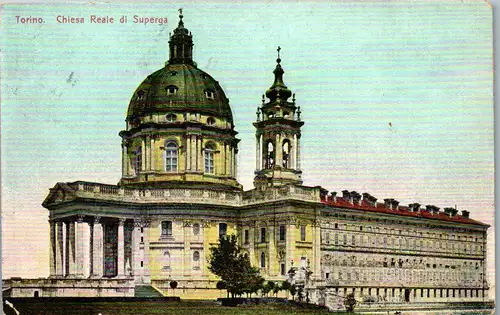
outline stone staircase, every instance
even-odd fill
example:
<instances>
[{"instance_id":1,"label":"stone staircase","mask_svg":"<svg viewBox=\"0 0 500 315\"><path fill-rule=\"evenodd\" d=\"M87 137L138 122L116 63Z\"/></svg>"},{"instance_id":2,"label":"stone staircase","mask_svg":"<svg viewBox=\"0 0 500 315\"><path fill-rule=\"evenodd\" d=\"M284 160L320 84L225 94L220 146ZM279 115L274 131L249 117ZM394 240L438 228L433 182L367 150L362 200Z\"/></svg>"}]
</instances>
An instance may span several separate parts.
<instances>
[{"instance_id":1,"label":"stone staircase","mask_svg":"<svg viewBox=\"0 0 500 315\"><path fill-rule=\"evenodd\" d=\"M164 297L160 292L150 285L136 285L135 288L135 293L134 297L145 298L160 298Z\"/></svg>"}]
</instances>

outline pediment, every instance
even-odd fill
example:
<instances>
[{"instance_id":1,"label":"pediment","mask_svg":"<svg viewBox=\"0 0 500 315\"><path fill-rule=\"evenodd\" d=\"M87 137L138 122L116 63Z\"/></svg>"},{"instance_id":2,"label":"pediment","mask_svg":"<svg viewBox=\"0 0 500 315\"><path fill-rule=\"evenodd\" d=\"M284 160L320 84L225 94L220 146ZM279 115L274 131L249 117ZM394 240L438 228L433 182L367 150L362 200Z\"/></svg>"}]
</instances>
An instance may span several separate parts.
<instances>
[{"instance_id":1,"label":"pediment","mask_svg":"<svg viewBox=\"0 0 500 315\"><path fill-rule=\"evenodd\" d=\"M51 188L49 193L42 204L45 208L75 200L76 198L75 190L67 183L58 183L52 188Z\"/></svg>"}]
</instances>

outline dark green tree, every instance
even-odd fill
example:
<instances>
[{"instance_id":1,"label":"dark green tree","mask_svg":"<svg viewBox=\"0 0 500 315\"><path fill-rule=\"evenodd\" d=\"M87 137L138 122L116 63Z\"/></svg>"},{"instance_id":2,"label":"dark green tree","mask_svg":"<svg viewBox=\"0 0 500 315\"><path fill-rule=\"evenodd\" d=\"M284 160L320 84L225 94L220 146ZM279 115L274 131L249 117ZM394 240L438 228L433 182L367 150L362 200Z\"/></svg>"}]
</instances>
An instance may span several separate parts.
<instances>
[{"instance_id":1,"label":"dark green tree","mask_svg":"<svg viewBox=\"0 0 500 315\"><path fill-rule=\"evenodd\" d=\"M219 238L218 246L212 246L210 249L209 264L208 269L217 276L225 283L227 292L233 297L249 292L257 287L259 283L263 282L263 278L259 274L259 270L256 268L251 266L249 258L247 254L242 252L240 246L238 246L236 235L230 235Z\"/></svg>"},{"instance_id":2,"label":"dark green tree","mask_svg":"<svg viewBox=\"0 0 500 315\"><path fill-rule=\"evenodd\" d=\"M285 291L286 293L286 294L288 300L288 294L291 290L292 285L288 281L284 281L281 286L281 290Z\"/></svg>"},{"instance_id":3,"label":"dark green tree","mask_svg":"<svg viewBox=\"0 0 500 315\"><path fill-rule=\"evenodd\" d=\"M296 286L295 285L291 285L290 290L289 288L290 293L292 296L292 300L294 300L294 297L297 292Z\"/></svg>"}]
</instances>

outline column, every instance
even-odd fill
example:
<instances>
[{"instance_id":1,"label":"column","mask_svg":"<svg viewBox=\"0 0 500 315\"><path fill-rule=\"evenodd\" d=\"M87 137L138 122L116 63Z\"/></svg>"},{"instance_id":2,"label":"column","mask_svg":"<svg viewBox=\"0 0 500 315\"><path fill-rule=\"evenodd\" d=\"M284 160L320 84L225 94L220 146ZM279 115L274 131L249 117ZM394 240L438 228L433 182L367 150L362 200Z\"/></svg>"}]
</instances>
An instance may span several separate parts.
<instances>
[{"instance_id":1,"label":"column","mask_svg":"<svg viewBox=\"0 0 500 315\"><path fill-rule=\"evenodd\" d=\"M282 152L282 145L281 140L282 138L280 133L276 134L276 138L275 155L276 160L274 165L282 167L283 163Z\"/></svg>"},{"instance_id":2,"label":"column","mask_svg":"<svg viewBox=\"0 0 500 315\"><path fill-rule=\"evenodd\" d=\"M69 241L68 260L69 270L68 275L75 276L76 272L76 252L75 227L75 223L76 222L72 221L68 223L69 227L69 238L68 236Z\"/></svg>"},{"instance_id":3,"label":"column","mask_svg":"<svg viewBox=\"0 0 500 315\"><path fill-rule=\"evenodd\" d=\"M146 158L145 159L146 153L145 140L143 139L141 139L141 146L142 152L141 165L140 169L141 171L145 170Z\"/></svg>"},{"instance_id":4,"label":"column","mask_svg":"<svg viewBox=\"0 0 500 315\"><path fill-rule=\"evenodd\" d=\"M148 171L151 169L150 161L151 153L151 138L150 136L146 136L144 140L145 148L145 154L143 158L143 159L145 162L145 170Z\"/></svg>"},{"instance_id":5,"label":"column","mask_svg":"<svg viewBox=\"0 0 500 315\"><path fill-rule=\"evenodd\" d=\"M203 171L202 167L203 163L202 158L203 157L202 150L202 141L201 137L198 137L197 140L197 147L196 151L197 159L197 171Z\"/></svg>"},{"instance_id":6,"label":"column","mask_svg":"<svg viewBox=\"0 0 500 315\"><path fill-rule=\"evenodd\" d=\"M69 251L70 253L70 245L69 247L70 241L70 227L68 222L65 222L65 235L64 240L65 238L64 245L64 276L68 276L70 273L70 268L69 263L70 259Z\"/></svg>"},{"instance_id":7,"label":"column","mask_svg":"<svg viewBox=\"0 0 500 315\"><path fill-rule=\"evenodd\" d=\"M150 222L146 221L143 224L143 237L144 241L143 258L143 283L150 283L150 278L149 259L149 249L150 251L149 242L149 234Z\"/></svg>"},{"instance_id":8,"label":"column","mask_svg":"<svg viewBox=\"0 0 500 315\"><path fill-rule=\"evenodd\" d=\"M260 136L258 135L256 135L256 171L259 171L261 163L260 162L261 156L260 149L261 151L260 144Z\"/></svg>"},{"instance_id":9,"label":"column","mask_svg":"<svg viewBox=\"0 0 500 315\"><path fill-rule=\"evenodd\" d=\"M128 176L127 158L127 147L123 141L122 143L122 176Z\"/></svg>"},{"instance_id":10,"label":"column","mask_svg":"<svg viewBox=\"0 0 500 315\"><path fill-rule=\"evenodd\" d=\"M50 238L49 260L50 273L50 277L54 277L56 274L56 233L55 228L56 230L56 224L54 220L49 220Z\"/></svg>"},{"instance_id":11,"label":"column","mask_svg":"<svg viewBox=\"0 0 500 315\"><path fill-rule=\"evenodd\" d=\"M259 140L260 156L258 157L259 169L260 170L262 170L263 166L264 157L263 154L264 150L263 145L263 136L261 135L259 136Z\"/></svg>"},{"instance_id":12,"label":"column","mask_svg":"<svg viewBox=\"0 0 500 315\"><path fill-rule=\"evenodd\" d=\"M142 224L140 220L134 219L134 228L132 232L132 262L131 262L135 283L140 283L142 276L142 271L140 263L141 261L140 249L141 233L141 226Z\"/></svg>"},{"instance_id":13,"label":"column","mask_svg":"<svg viewBox=\"0 0 500 315\"><path fill-rule=\"evenodd\" d=\"M249 227L249 252L250 262L253 267L257 267L260 268L260 265L257 263L255 255L255 230L256 228L254 223L252 222Z\"/></svg>"},{"instance_id":14,"label":"column","mask_svg":"<svg viewBox=\"0 0 500 315\"><path fill-rule=\"evenodd\" d=\"M63 237L63 222L59 220L56 224L56 257L55 261L56 263L55 269L56 267L56 276L62 277L64 274L63 264L64 260Z\"/></svg>"},{"instance_id":15,"label":"column","mask_svg":"<svg viewBox=\"0 0 500 315\"><path fill-rule=\"evenodd\" d=\"M292 148L291 157L291 167L292 169L296 169L297 167L296 163L297 159L297 136L295 133L293 136Z\"/></svg>"},{"instance_id":16,"label":"column","mask_svg":"<svg viewBox=\"0 0 500 315\"><path fill-rule=\"evenodd\" d=\"M94 274L94 254L93 256L94 248L94 222L92 221L90 222L89 223L89 270L89 277L92 277Z\"/></svg>"},{"instance_id":17,"label":"column","mask_svg":"<svg viewBox=\"0 0 500 315\"><path fill-rule=\"evenodd\" d=\"M269 275L272 276L276 276L277 274L276 270L277 264L276 242L276 236L275 227L273 223L271 224L273 225L269 225Z\"/></svg>"},{"instance_id":18,"label":"column","mask_svg":"<svg viewBox=\"0 0 500 315\"><path fill-rule=\"evenodd\" d=\"M191 273L191 260L190 239L190 231L191 223L188 221L183 221L184 246L183 264L184 274L185 277L189 277Z\"/></svg>"},{"instance_id":19,"label":"column","mask_svg":"<svg viewBox=\"0 0 500 315\"><path fill-rule=\"evenodd\" d=\"M197 157L196 144L196 135L191 135L191 168L194 172L197 169L196 164Z\"/></svg>"},{"instance_id":20,"label":"column","mask_svg":"<svg viewBox=\"0 0 500 315\"><path fill-rule=\"evenodd\" d=\"M190 160L190 140L189 135L184 135L184 139L185 143L183 151L184 151L184 155L185 167L184 167L186 171L191 169L190 168L189 162Z\"/></svg>"},{"instance_id":21,"label":"column","mask_svg":"<svg viewBox=\"0 0 500 315\"><path fill-rule=\"evenodd\" d=\"M118 242L117 246L118 252L118 277L122 277L125 276L125 261L124 256L125 252L124 243L124 227L125 219L121 218L119 219L118 232Z\"/></svg>"},{"instance_id":22,"label":"column","mask_svg":"<svg viewBox=\"0 0 500 315\"><path fill-rule=\"evenodd\" d=\"M296 143L297 141L296 150L296 158L297 156L296 165L296 169L299 170L301 169L301 165L300 152L300 137L297 137Z\"/></svg>"},{"instance_id":23,"label":"column","mask_svg":"<svg viewBox=\"0 0 500 315\"><path fill-rule=\"evenodd\" d=\"M78 277L84 277L84 267L85 266L84 259L84 230L85 226L84 217L85 216L79 215L75 226L76 242L76 262L75 275Z\"/></svg>"},{"instance_id":24,"label":"column","mask_svg":"<svg viewBox=\"0 0 500 315\"><path fill-rule=\"evenodd\" d=\"M104 262L103 251L103 228L100 217L94 217L93 240L93 277L102 277L104 269L103 266Z\"/></svg>"},{"instance_id":25,"label":"column","mask_svg":"<svg viewBox=\"0 0 500 315\"><path fill-rule=\"evenodd\" d=\"M150 170L156 170L156 156L155 143L156 137L152 136L150 140Z\"/></svg>"}]
</instances>

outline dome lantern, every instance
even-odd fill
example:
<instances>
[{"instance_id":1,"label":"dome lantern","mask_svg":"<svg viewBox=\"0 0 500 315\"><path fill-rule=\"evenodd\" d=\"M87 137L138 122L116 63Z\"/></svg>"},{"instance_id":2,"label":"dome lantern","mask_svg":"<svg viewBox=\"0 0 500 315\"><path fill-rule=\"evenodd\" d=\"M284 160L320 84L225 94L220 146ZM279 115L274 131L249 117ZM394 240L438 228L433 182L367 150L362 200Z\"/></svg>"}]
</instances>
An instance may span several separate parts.
<instances>
[{"instance_id":1,"label":"dome lantern","mask_svg":"<svg viewBox=\"0 0 500 315\"><path fill-rule=\"evenodd\" d=\"M179 9L179 21L178 26L173 32L174 35L170 36L169 45L170 51L168 64L193 64L192 54L193 50L193 42L191 33L184 26L183 18L182 9Z\"/></svg>"}]
</instances>

